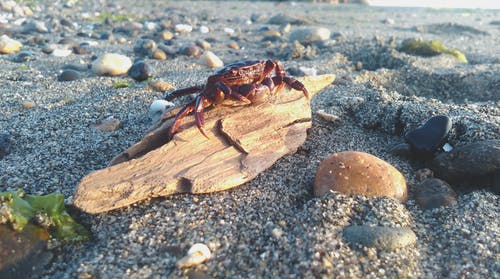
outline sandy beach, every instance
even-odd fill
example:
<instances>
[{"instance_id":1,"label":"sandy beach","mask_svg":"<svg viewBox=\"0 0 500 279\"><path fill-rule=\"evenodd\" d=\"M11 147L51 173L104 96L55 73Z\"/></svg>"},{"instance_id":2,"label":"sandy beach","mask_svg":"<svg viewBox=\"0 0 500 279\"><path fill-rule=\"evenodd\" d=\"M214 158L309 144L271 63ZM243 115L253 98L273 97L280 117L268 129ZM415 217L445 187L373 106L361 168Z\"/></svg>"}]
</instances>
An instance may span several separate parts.
<instances>
[{"instance_id":1,"label":"sandy beach","mask_svg":"<svg viewBox=\"0 0 500 279\"><path fill-rule=\"evenodd\" d=\"M418 171L427 166L425 161L391 152L392 147L405 142L404 135L435 115L446 115L453 123L446 141L454 148L488 140L496 151L489 155L497 158L500 135L500 10L467 10L412 8L391 8L306 2L186 1L68 1L64 2L36 1L29 12L4 8L0 13L0 33L21 42L21 51L0 55L0 132L6 154L0 153L0 192L22 189L27 193L41 195L57 192L64 194L72 216L90 230L90 239L83 243L52 240L42 249L50 260L28 273L31 278L434 278L500 278L499 174L497 165L492 184L481 180L448 181L456 193L456 205L424 210L416 201ZM209 49L226 64L246 59L279 60L291 76L336 74L336 80L311 100L312 124L305 143L293 154L285 156L251 181L231 190L201 195L182 194L151 199L105 213L87 214L71 206L76 189L81 179L93 171L104 168L112 158L142 138L152 124L148 114L151 103L167 95L149 85L151 81L165 81L177 89L204 83L215 70L200 62L198 54L208 51L207 42ZM313 196L313 183L319 163L333 153L349 150L370 153L390 163L404 175L408 186L408 201L331 193L321 198ZM408 228L416 235L416 243L400 248L387 250L350 244L343 236L344 228L356 225ZM103 77L90 68L92 61L106 53L122 54L134 61L141 59L149 66L151 79L139 82L126 75ZM467 57L467 63L460 62L452 55L422 56L401 52L402 41L416 38L439 41L448 48L460 51ZM203 263L187 268L178 268L177 263L195 243L203 243L211 250L211 257ZM152 39L165 54L164 59L141 56L135 45L141 39ZM318 32L319 27L330 31L326 38L297 44L290 37L312 36L306 32ZM119 126L108 131L96 128L96 124L110 118L118 120ZM60 73L69 67L79 76L72 81L60 81ZM316 113L320 110L337 116L332 123ZM187 96L172 101L179 106L192 99ZM69 49L73 52L60 56L54 52ZM21 261L17 269L26 268Z\"/></svg>"}]
</instances>

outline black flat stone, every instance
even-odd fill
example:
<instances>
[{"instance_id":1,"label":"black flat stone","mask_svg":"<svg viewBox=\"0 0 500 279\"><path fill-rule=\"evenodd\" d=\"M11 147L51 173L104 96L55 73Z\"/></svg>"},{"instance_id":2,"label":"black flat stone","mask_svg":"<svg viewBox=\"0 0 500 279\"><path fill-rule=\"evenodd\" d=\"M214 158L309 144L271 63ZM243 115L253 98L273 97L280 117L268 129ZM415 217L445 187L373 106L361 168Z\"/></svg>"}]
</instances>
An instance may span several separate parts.
<instances>
[{"instance_id":1,"label":"black flat stone","mask_svg":"<svg viewBox=\"0 0 500 279\"><path fill-rule=\"evenodd\" d=\"M443 115L439 115L430 118L424 125L414 130L407 132L404 137L406 141L410 146L413 155L420 157L429 157L439 150L441 146L445 143L446 138L450 130L452 125L451 120L449 117Z\"/></svg>"}]
</instances>

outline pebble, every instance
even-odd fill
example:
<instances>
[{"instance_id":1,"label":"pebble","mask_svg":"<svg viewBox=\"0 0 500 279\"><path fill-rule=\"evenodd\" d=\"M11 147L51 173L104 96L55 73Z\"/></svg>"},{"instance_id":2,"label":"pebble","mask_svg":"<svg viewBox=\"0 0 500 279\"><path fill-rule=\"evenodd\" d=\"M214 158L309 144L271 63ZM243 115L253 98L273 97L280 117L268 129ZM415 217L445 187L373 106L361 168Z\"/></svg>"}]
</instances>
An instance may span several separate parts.
<instances>
[{"instance_id":1,"label":"pebble","mask_svg":"<svg viewBox=\"0 0 500 279\"><path fill-rule=\"evenodd\" d=\"M306 18L290 16L290 15L282 13L280 13L270 18L268 21L269 24L284 25L288 24L295 25L305 25L312 24L312 21Z\"/></svg>"},{"instance_id":2,"label":"pebble","mask_svg":"<svg viewBox=\"0 0 500 279\"><path fill-rule=\"evenodd\" d=\"M54 49L51 53L52 56L59 57L66 57L73 53L73 50L71 49Z\"/></svg>"},{"instance_id":3,"label":"pebble","mask_svg":"<svg viewBox=\"0 0 500 279\"><path fill-rule=\"evenodd\" d=\"M30 109L35 107L36 106L35 102L31 101L25 101L22 103L22 107L26 109Z\"/></svg>"},{"instance_id":4,"label":"pebble","mask_svg":"<svg viewBox=\"0 0 500 279\"><path fill-rule=\"evenodd\" d=\"M77 80L81 78L81 74L78 71L70 69L66 69L59 75L58 76L58 81L70 81Z\"/></svg>"},{"instance_id":5,"label":"pebble","mask_svg":"<svg viewBox=\"0 0 500 279\"><path fill-rule=\"evenodd\" d=\"M156 80L149 83L149 85L153 90L161 92L164 92L175 89L175 86L171 83L160 80Z\"/></svg>"},{"instance_id":6,"label":"pebble","mask_svg":"<svg viewBox=\"0 0 500 279\"><path fill-rule=\"evenodd\" d=\"M239 50L240 48L240 47L236 41L232 41L228 43L228 47L232 49Z\"/></svg>"},{"instance_id":7,"label":"pebble","mask_svg":"<svg viewBox=\"0 0 500 279\"><path fill-rule=\"evenodd\" d=\"M166 53L162 50L160 49L156 49L158 50L155 50L151 57L152 58L158 60L165 60L167 57Z\"/></svg>"},{"instance_id":8,"label":"pebble","mask_svg":"<svg viewBox=\"0 0 500 279\"><path fill-rule=\"evenodd\" d=\"M420 182L417 186L415 192L415 197L417 202L421 208L425 209L429 209L438 208L444 206L453 206L457 204L457 196L455 192L448 183L440 179L436 178L427 178Z\"/></svg>"},{"instance_id":9,"label":"pebble","mask_svg":"<svg viewBox=\"0 0 500 279\"><path fill-rule=\"evenodd\" d=\"M439 150L444 143L452 125L451 120L449 117L443 115L439 115L429 118L425 123L425 124L418 128L410 131L406 133L404 137L410 146L413 154L418 157L429 157Z\"/></svg>"},{"instance_id":10,"label":"pebble","mask_svg":"<svg viewBox=\"0 0 500 279\"><path fill-rule=\"evenodd\" d=\"M200 32L205 34L210 32L210 29L206 26L201 26L199 29Z\"/></svg>"},{"instance_id":11,"label":"pebble","mask_svg":"<svg viewBox=\"0 0 500 279\"><path fill-rule=\"evenodd\" d=\"M86 54L90 54L91 52L91 51L88 47L81 45L77 45L79 46L73 46L72 49L73 53L80 55Z\"/></svg>"},{"instance_id":12,"label":"pebble","mask_svg":"<svg viewBox=\"0 0 500 279\"><path fill-rule=\"evenodd\" d=\"M235 30L232 28L227 27L223 28L223 31L228 34L231 35L235 33Z\"/></svg>"},{"instance_id":13,"label":"pebble","mask_svg":"<svg viewBox=\"0 0 500 279\"><path fill-rule=\"evenodd\" d=\"M65 70L69 69L82 72L88 70L89 68L89 64L74 63L70 63L63 66L62 69Z\"/></svg>"},{"instance_id":14,"label":"pebble","mask_svg":"<svg viewBox=\"0 0 500 279\"><path fill-rule=\"evenodd\" d=\"M219 68L224 66L224 64L222 60L212 52L210 51L206 51L200 56L199 61L200 64L208 66L212 68Z\"/></svg>"},{"instance_id":15,"label":"pebble","mask_svg":"<svg viewBox=\"0 0 500 279\"><path fill-rule=\"evenodd\" d=\"M455 147L452 151L445 153L441 153L434 158L431 162L430 167L434 172L436 176L450 182L460 181L464 179L474 179L483 177L492 176L496 173L500 172L500 140L486 140Z\"/></svg>"},{"instance_id":16,"label":"pebble","mask_svg":"<svg viewBox=\"0 0 500 279\"><path fill-rule=\"evenodd\" d=\"M198 40L194 43L198 46L204 50L208 50L211 49L211 44L205 40Z\"/></svg>"},{"instance_id":17,"label":"pebble","mask_svg":"<svg viewBox=\"0 0 500 279\"><path fill-rule=\"evenodd\" d=\"M176 25L175 26L175 31L181 33L188 33L192 32L193 28L191 25L185 24L178 24Z\"/></svg>"},{"instance_id":18,"label":"pebble","mask_svg":"<svg viewBox=\"0 0 500 279\"><path fill-rule=\"evenodd\" d=\"M20 63L25 62L32 61L36 59L36 55L33 52L29 51L20 51L12 60L13 62Z\"/></svg>"},{"instance_id":19,"label":"pebble","mask_svg":"<svg viewBox=\"0 0 500 279\"><path fill-rule=\"evenodd\" d=\"M118 130L120 127L120 120L115 118L112 116L109 117L104 119L100 121L94 125L94 128L98 130L103 131L109 132Z\"/></svg>"},{"instance_id":20,"label":"pebble","mask_svg":"<svg viewBox=\"0 0 500 279\"><path fill-rule=\"evenodd\" d=\"M179 51L180 54L195 57L200 57L201 53L202 55L202 50L199 46L195 45L188 45L180 48Z\"/></svg>"},{"instance_id":21,"label":"pebble","mask_svg":"<svg viewBox=\"0 0 500 279\"><path fill-rule=\"evenodd\" d=\"M10 134L6 133L0 133L0 159L11 152L12 147L13 143L12 137Z\"/></svg>"},{"instance_id":22,"label":"pebble","mask_svg":"<svg viewBox=\"0 0 500 279\"><path fill-rule=\"evenodd\" d=\"M320 164L317 171L314 183L314 194L318 197L322 196L332 190L351 195L362 195L376 197L392 197L405 202L407 198L407 188L405 178L398 170L388 163L373 155L364 152L356 151L343 151L345 152L335 153L323 160Z\"/></svg>"},{"instance_id":23,"label":"pebble","mask_svg":"<svg viewBox=\"0 0 500 279\"><path fill-rule=\"evenodd\" d=\"M289 41L291 42L298 41L303 44L309 44L313 42L324 41L330 38L331 33L329 29L322 27L307 27L303 28L297 29L291 32L289 36Z\"/></svg>"},{"instance_id":24,"label":"pebble","mask_svg":"<svg viewBox=\"0 0 500 279\"><path fill-rule=\"evenodd\" d=\"M1 36L0 37L0 54L7 54L17 52L19 52L22 45L19 41L12 39L8 36L7 35L3 35Z\"/></svg>"},{"instance_id":25,"label":"pebble","mask_svg":"<svg viewBox=\"0 0 500 279\"><path fill-rule=\"evenodd\" d=\"M92 68L93 72L99 75L107 75L114 76L126 74L132 65L131 59L126 56L114 53L107 53L96 59L92 64Z\"/></svg>"},{"instance_id":26,"label":"pebble","mask_svg":"<svg viewBox=\"0 0 500 279\"><path fill-rule=\"evenodd\" d=\"M151 77L152 76L150 67L143 61L136 61L129 70L128 72L128 76L129 76L135 80L140 82L145 80Z\"/></svg>"},{"instance_id":27,"label":"pebble","mask_svg":"<svg viewBox=\"0 0 500 279\"><path fill-rule=\"evenodd\" d=\"M150 39L140 39L135 42L135 43L133 47L133 50L136 55L142 56L151 57L153 54L157 49L158 48L156 42Z\"/></svg>"},{"instance_id":28,"label":"pebble","mask_svg":"<svg viewBox=\"0 0 500 279\"><path fill-rule=\"evenodd\" d=\"M196 243L189 249L186 256L182 258L176 263L177 267L182 268L186 268L198 265L209 259L211 256L211 252L209 248L205 244L201 243Z\"/></svg>"},{"instance_id":29,"label":"pebble","mask_svg":"<svg viewBox=\"0 0 500 279\"><path fill-rule=\"evenodd\" d=\"M157 36L158 39L163 40L170 40L174 38L174 34L172 32L168 31L164 31L160 32Z\"/></svg>"},{"instance_id":30,"label":"pebble","mask_svg":"<svg viewBox=\"0 0 500 279\"><path fill-rule=\"evenodd\" d=\"M168 110L175 107L175 104L171 102L165 100L159 99L161 100L155 100L150 106L149 110L148 115L152 123L156 123Z\"/></svg>"},{"instance_id":31,"label":"pebble","mask_svg":"<svg viewBox=\"0 0 500 279\"><path fill-rule=\"evenodd\" d=\"M417 242L417 236L410 228L404 227L397 227L375 226L361 225L359 226L349 226L343 229L343 238L353 244L358 244L367 247L371 247L383 250L390 251L408 246Z\"/></svg>"},{"instance_id":32,"label":"pebble","mask_svg":"<svg viewBox=\"0 0 500 279\"><path fill-rule=\"evenodd\" d=\"M40 21L30 21L23 24L23 33L37 32L40 33L48 33L49 30L48 29L45 25L45 23Z\"/></svg>"},{"instance_id":33,"label":"pebble","mask_svg":"<svg viewBox=\"0 0 500 279\"><path fill-rule=\"evenodd\" d=\"M315 113L319 116L325 120L329 122L335 122L341 118L337 115L325 112L324 110L319 110Z\"/></svg>"}]
</instances>

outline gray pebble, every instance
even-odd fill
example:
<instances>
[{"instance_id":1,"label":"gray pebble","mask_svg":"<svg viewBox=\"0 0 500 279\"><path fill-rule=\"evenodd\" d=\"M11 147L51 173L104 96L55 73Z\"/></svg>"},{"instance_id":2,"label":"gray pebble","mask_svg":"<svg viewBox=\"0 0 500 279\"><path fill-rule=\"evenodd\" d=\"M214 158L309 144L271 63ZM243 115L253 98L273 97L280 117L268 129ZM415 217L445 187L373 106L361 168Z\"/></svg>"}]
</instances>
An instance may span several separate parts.
<instances>
[{"instance_id":1,"label":"gray pebble","mask_svg":"<svg viewBox=\"0 0 500 279\"><path fill-rule=\"evenodd\" d=\"M415 234L411 229L402 227L400 228L396 228L381 226L369 226L363 225L361 226L350 226L345 228L343 232L343 237L349 242L355 244L359 244L363 246L377 248L383 250L392 250L404 247L412 244L416 242L417 238Z\"/></svg>"},{"instance_id":2,"label":"gray pebble","mask_svg":"<svg viewBox=\"0 0 500 279\"><path fill-rule=\"evenodd\" d=\"M427 178L418 184L416 189L415 196L417 202L421 208L425 209L429 209L438 208L444 206L453 206L457 204L457 196L455 192L448 183L440 179L434 178Z\"/></svg>"},{"instance_id":3,"label":"gray pebble","mask_svg":"<svg viewBox=\"0 0 500 279\"><path fill-rule=\"evenodd\" d=\"M58 76L58 81L70 81L77 80L81 78L81 75L78 71L70 69L66 69L59 75Z\"/></svg>"},{"instance_id":4,"label":"gray pebble","mask_svg":"<svg viewBox=\"0 0 500 279\"><path fill-rule=\"evenodd\" d=\"M30 51L20 51L12 60L13 62L20 63L25 62L32 61L36 59L36 57L34 53Z\"/></svg>"},{"instance_id":5,"label":"gray pebble","mask_svg":"<svg viewBox=\"0 0 500 279\"><path fill-rule=\"evenodd\" d=\"M136 61L128 71L128 75L137 81L143 81L151 77L151 70L149 66L143 61Z\"/></svg>"},{"instance_id":6,"label":"gray pebble","mask_svg":"<svg viewBox=\"0 0 500 279\"><path fill-rule=\"evenodd\" d=\"M322 27L307 27L303 28L297 29L291 32L289 36L289 41L293 42L295 41L299 41L300 43L307 44L309 43L323 41L329 39L331 33L329 29Z\"/></svg>"},{"instance_id":7,"label":"gray pebble","mask_svg":"<svg viewBox=\"0 0 500 279\"><path fill-rule=\"evenodd\" d=\"M48 31L48 29L43 22L39 21L29 21L23 25L23 33L37 32L40 33L47 33Z\"/></svg>"},{"instance_id":8,"label":"gray pebble","mask_svg":"<svg viewBox=\"0 0 500 279\"><path fill-rule=\"evenodd\" d=\"M141 56L145 56L150 57L156 51L157 47L157 46L156 42L150 39L138 39L134 45L133 49L135 54Z\"/></svg>"}]
</instances>

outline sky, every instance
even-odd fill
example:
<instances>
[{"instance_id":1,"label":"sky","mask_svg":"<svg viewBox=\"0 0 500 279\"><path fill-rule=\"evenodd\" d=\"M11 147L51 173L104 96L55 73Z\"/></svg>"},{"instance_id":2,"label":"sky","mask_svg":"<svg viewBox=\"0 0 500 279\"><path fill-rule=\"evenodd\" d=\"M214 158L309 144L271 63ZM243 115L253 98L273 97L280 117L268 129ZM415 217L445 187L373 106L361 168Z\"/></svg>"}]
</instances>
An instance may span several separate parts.
<instances>
[{"instance_id":1,"label":"sky","mask_svg":"<svg viewBox=\"0 0 500 279\"><path fill-rule=\"evenodd\" d=\"M486 9L500 9L500 0L369 0L370 5L375 6L387 6L410 7L422 7L445 8L468 8L473 9L477 8Z\"/></svg>"}]
</instances>

